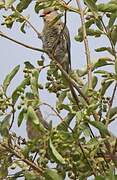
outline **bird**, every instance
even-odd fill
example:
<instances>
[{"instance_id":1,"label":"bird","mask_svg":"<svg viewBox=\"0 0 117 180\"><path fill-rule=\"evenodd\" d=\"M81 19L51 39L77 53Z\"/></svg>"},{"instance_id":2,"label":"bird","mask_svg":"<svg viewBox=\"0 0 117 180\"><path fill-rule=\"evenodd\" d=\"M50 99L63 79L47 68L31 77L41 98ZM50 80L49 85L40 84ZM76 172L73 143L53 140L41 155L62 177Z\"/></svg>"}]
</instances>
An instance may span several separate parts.
<instances>
[{"instance_id":1,"label":"bird","mask_svg":"<svg viewBox=\"0 0 117 180\"><path fill-rule=\"evenodd\" d=\"M43 49L50 54L53 53L56 60L60 63L63 68L67 73L70 71L71 67L71 57L70 50L71 46L70 39L69 31L66 25L62 22L60 18L56 18L60 16L59 15L57 11L54 7L47 7L49 8L45 8L43 12L44 13L39 16L43 17L44 23L43 32L42 30L42 35Z\"/></svg>"},{"instance_id":2,"label":"bird","mask_svg":"<svg viewBox=\"0 0 117 180\"><path fill-rule=\"evenodd\" d=\"M44 26L41 35L41 37L43 45L43 49L49 54L54 54L54 58L56 59L58 63L60 63L64 70L69 74L71 71L71 44L69 31L65 23L63 23L59 17L59 13L58 13L56 8L52 7L48 7L43 10L43 14L39 15L42 17L43 17L44 22ZM29 139L40 138L42 134L41 132L40 132L36 129L35 128L32 121L29 119L27 122L27 132ZM44 119L41 111L39 107L35 112L40 122L47 131L49 127L49 125ZM72 95L76 101L77 105L79 103L78 98L74 89L70 83L68 82Z\"/></svg>"},{"instance_id":3,"label":"bird","mask_svg":"<svg viewBox=\"0 0 117 180\"><path fill-rule=\"evenodd\" d=\"M70 34L68 29L65 23L63 23L59 15L60 15L55 7L48 7L43 10L43 14L39 15L42 17L43 17L44 22L44 26L42 32L42 37L43 49L49 54L54 54L54 57L56 60L63 68L69 75L71 71L71 47ZM72 85L68 82L72 95L75 100L77 105L79 106L79 100L77 95Z\"/></svg>"}]
</instances>

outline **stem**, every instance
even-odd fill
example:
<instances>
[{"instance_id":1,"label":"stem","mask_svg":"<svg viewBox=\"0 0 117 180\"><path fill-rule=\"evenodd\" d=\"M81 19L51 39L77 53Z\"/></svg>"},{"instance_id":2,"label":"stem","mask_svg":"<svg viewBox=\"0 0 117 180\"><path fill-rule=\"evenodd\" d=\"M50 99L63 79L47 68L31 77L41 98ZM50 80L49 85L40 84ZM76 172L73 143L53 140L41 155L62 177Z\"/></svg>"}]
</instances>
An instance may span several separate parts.
<instances>
[{"instance_id":1,"label":"stem","mask_svg":"<svg viewBox=\"0 0 117 180\"><path fill-rule=\"evenodd\" d=\"M69 6L69 3L73 0L69 0L66 4L66 2L62 0L59 0L60 5L63 6L64 9L74 12L80 14L80 10L79 9L72 6Z\"/></svg>"},{"instance_id":2,"label":"stem","mask_svg":"<svg viewBox=\"0 0 117 180\"><path fill-rule=\"evenodd\" d=\"M85 24L84 13L81 6L80 1L81 0L76 0L78 7L80 11L81 25L82 23L83 35L84 42L86 57L87 63L88 77L88 85L89 89L92 89L92 65L90 57L90 53L88 41L87 36Z\"/></svg>"},{"instance_id":3,"label":"stem","mask_svg":"<svg viewBox=\"0 0 117 180\"><path fill-rule=\"evenodd\" d=\"M6 35L2 32L0 30L0 36L5 38L11 41L24 47L30 49L41 52L46 53L46 51L42 49L36 48L29 45L25 44L10 37Z\"/></svg>"},{"instance_id":4,"label":"stem","mask_svg":"<svg viewBox=\"0 0 117 180\"><path fill-rule=\"evenodd\" d=\"M12 105L12 119L9 129L10 131L13 125L15 116L15 112L14 105Z\"/></svg>"},{"instance_id":5,"label":"stem","mask_svg":"<svg viewBox=\"0 0 117 180\"><path fill-rule=\"evenodd\" d=\"M117 83L116 81L115 87L114 87L112 96L110 100L109 105L108 111L106 117L107 117L106 120L106 127L108 125L110 121L109 122L110 118L109 120L110 115L110 111L112 106L115 95L117 87Z\"/></svg>"},{"instance_id":6,"label":"stem","mask_svg":"<svg viewBox=\"0 0 117 180\"><path fill-rule=\"evenodd\" d=\"M32 162L33 164L38 154L38 152L36 152L33 158ZM31 169L31 165L29 168L29 172Z\"/></svg>"},{"instance_id":7,"label":"stem","mask_svg":"<svg viewBox=\"0 0 117 180\"><path fill-rule=\"evenodd\" d=\"M60 119L63 123L66 128L67 128L67 125L63 119L57 111L50 105L46 103L42 103L41 105L40 103L40 107L42 105L48 106ZM73 130L70 126L68 127L71 131L72 133L73 131Z\"/></svg>"},{"instance_id":8,"label":"stem","mask_svg":"<svg viewBox=\"0 0 117 180\"><path fill-rule=\"evenodd\" d=\"M37 35L40 40L42 38L41 33L39 33L29 20L24 17L23 17L26 22L27 22Z\"/></svg>"}]
</instances>

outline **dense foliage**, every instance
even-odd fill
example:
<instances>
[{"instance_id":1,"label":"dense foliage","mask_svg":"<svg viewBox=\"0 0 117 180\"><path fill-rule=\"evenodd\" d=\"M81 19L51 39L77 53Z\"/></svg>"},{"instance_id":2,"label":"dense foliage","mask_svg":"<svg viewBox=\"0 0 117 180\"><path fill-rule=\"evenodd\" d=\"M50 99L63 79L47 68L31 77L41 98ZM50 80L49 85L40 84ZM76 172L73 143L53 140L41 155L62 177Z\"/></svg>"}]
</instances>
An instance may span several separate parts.
<instances>
[{"instance_id":1,"label":"dense foliage","mask_svg":"<svg viewBox=\"0 0 117 180\"><path fill-rule=\"evenodd\" d=\"M117 140L113 133L109 131L108 127L116 120L117 114L117 108L116 103L113 103L116 96L117 84L117 52L116 48L117 40L117 0L111 0L105 3L100 3L96 0L83 0L83 7L81 9L80 0L76 0L76 6L72 4L72 0L68 2L61 0L37 0L33 1L29 0L6 0L0 2L0 9L3 16L3 21L2 25L8 28L12 29L14 23L20 23L20 31L25 34L27 24L37 34L37 38L41 39L41 35L32 24L28 16L22 15L29 7L32 3L34 13L38 13L43 9L47 7L56 7L60 13L60 17L65 15L65 24L66 22L67 12L71 12L79 14L82 26L78 27L78 33L75 37L76 42L84 43L86 58L86 63L82 69L72 70L71 74L66 73L54 57L54 52L49 56L51 60L50 64L45 64L45 58L43 54L35 67L31 62L25 62L23 71L24 75L23 79L9 96L9 86L12 86L12 79L17 76L20 66L18 65L7 75L0 88L0 136L0 179L13 179L24 178L28 180L39 180L44 179L49 180L78 179L83 180L89 177L98 180L112 180L117 179L116 171L117 163ZM89 37L94 39L106 37L110 45L95 49L95 47L90 47L101 57L94 62L90 54L90 50L88 42ZM23 139L21 134L19 138L13 127L14 121L16 122L19 128L24 120L26 122L29 139ZM52 96L55 95L55 108L47 102L42 102L39 92L46 89ZM25 44L16 40L0 31L0 38L5 38L32 50L46 53L43 49ZM54 114L51 118L48 124L44 118L44 114L40 110L41 106L50 108L50 113ZM73 86L77 95L78 103L72 96L70 91L69 84ZM46 81L41 84L39 79L42 71L45 71ZM60 123L53 126L53 122L58 118ZM107 56L101 56L99 52L108 52ZM94 134L97 129L98 131L97 135ZM8 12L8 15L4 14L4 12Z\"/></svg>"}]
</instances>

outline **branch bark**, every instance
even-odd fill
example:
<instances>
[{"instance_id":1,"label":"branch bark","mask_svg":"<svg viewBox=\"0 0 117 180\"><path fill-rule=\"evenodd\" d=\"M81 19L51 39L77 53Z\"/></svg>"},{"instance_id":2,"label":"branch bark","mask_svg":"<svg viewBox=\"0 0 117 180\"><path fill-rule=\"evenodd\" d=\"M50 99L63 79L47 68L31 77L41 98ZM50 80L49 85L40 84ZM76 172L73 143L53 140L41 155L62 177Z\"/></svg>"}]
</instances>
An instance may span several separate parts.
<instances>
[{"instance_id":1,"label":"branch bark","mask_svg":"<svg viewBox=\"0 0 117 180\"><path fill-rule=\"evenodd\" d=\"M40 52L47 53L45 50L34 47L31 46L16 40L6 35L1 31L0 32L0 36L11 41L24 47L32 50Z\"/></svg>"},{"instance_id":2,"label":"branch bark","mask_svg":"<svg viewBox=\"0 0 117 180\"><path fill-rule=\"evenodd\" d=\"M83 32L83 37L85 49L86 55L87 64L88 78L88 85L89 89L92 89L92 65L90 55L89 45L87 37L86 29L85 24L84 13L81 6L80 0L76 0L78 7L80 11L80 15L81 21Z\"/></svg>"}]
</instances>

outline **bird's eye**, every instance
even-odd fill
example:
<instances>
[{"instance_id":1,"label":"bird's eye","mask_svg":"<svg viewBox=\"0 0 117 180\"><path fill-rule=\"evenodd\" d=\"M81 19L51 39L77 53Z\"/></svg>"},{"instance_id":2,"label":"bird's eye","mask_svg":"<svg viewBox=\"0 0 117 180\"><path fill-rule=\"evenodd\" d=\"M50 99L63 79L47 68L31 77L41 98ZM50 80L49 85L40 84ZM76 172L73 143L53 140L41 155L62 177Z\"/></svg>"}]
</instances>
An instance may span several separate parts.
<instances>
[{"instance_id":1,"label":"bird's eye","mask_svg":"<svg viewBox=\"0 0 117 180\"><path fill-rule=\"evenodd\" d=\"M44 15L47 15L51 13L51 11L49 11Z\"/></svg>"},{"instance_id":2,"label":"bird's eye","mask_svg":"<svg viewBox=\"0 0 117 180\"><path fill-rule=\"evenodd\" d=\"M44 17L52 12L50 11L49 11L45 13L40 15L40 17Z\"/></svg>"}]
</instances>

